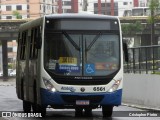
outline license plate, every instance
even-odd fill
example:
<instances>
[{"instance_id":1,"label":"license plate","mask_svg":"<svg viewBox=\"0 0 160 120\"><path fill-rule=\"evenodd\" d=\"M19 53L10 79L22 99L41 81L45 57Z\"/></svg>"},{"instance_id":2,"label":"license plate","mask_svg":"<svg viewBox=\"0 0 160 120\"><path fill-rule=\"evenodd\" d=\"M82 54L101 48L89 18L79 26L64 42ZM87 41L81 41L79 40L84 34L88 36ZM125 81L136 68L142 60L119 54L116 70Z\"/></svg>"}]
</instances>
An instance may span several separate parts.
<instances>
[{"instance_id":1,"label":"license plate","mask_svg":"<svg viewBox=\"0 0 160 120\"><path fill-rule=\"evenodd\" d=\"M90 104L89 100L76 100L76 105L89 105Z\"/></svg>"}]
</instances>

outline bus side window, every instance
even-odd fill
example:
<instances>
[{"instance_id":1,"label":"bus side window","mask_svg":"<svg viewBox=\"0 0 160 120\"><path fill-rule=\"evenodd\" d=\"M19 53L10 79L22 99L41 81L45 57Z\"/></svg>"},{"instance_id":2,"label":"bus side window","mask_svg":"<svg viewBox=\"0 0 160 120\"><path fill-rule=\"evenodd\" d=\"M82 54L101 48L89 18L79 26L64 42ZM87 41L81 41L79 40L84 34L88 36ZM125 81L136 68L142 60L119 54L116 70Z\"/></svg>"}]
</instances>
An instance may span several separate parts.
<instances>
[{"instance_id":1,"label":"bus side window","mask_svg":"<svg viewBox=\"0 0 160 120\"><path fill-rule=\"evenodd\" d=\"M18 37L17 44L18 42L17 46L18 44L17 53L17 59L20 59L20 57L21 45L20 44L22 39L21 36L21 32L19 32Z\"/></svg>"},{"instance_id":2,"label":"bus side window","mask_svg":"<svg viewBox=\"0 0 160 120\"><path fill-rule=\"evenodd\" d=\"M32 59L33 53L32 55L33 48L32 50L33 46L34 36L34 28L33 30L32 28L31 33L30 46L30 51L29 58Z\"/></svg>"},{"instance_id":3,"label":"bus side window","mask_svg":"<svg viewBox=\"0 0 160 120\"><path fill-rule=\"evenodd\" d=\"M34 31L35 34L34 35L33 48L33 58L36 59L37 59L38 55L38 50L36 46L37 44L37 37L39 33L38 34L39 29L38 31L39 28L37 28L39 27L35 28L35 33Z\"/></svg>"},{"instance_id":4,"label":"bus side window","mask_svg":"<svg viewBox=\"0 0 160 120\"><path fill-rule=\"evenodd\" d=\"M30 56L29 54L31 60L32 59L37 59L38 54L38 50L36 46L37 42L37 37L39 33L38 34L39 30L38 31L39 27L36 28L32 28L31 32L31 36L30 47Z\"/></svg>"},{"instance_id":5,"label":"bus side window","mask_svg":"<svg viewBox=\"0 0 160 120\"><path fill-rule=\"evenodd\" d=\"M26 58L25 50L26 48L26 38L27 32L25 31L26 32L22 32L22 40L18 43L20 43L20 50L21 48L20 53L20 58L21 60L25 60Z\"/></svg>"}]
</instances>

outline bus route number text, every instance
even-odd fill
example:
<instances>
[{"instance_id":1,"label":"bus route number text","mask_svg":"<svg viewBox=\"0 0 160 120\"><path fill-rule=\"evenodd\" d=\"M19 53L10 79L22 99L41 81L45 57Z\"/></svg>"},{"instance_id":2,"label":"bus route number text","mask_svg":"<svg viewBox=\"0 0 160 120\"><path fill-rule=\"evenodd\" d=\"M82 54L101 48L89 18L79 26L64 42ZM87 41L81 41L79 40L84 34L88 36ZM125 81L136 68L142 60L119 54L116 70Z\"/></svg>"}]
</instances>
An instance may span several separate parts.
<instances>
[{"instance_id":1,"label":"bus route number text","mask_svg":"<svg viewBox=\"0 0 160 120\"><path fill-rule=\"evenodd\" d=\"M94 86L93 91L105 91L105 87L95 87Z\"/></svg>"}]
</instances>

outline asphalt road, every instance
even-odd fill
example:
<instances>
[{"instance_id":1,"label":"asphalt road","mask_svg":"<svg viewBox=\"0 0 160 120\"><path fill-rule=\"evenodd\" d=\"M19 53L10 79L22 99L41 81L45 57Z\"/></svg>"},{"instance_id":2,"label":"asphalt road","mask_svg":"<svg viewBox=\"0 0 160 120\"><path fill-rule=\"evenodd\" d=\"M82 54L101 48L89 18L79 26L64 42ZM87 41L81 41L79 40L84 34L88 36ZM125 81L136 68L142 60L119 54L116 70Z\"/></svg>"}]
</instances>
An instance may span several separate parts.
<instances>
[{"instance_id":1,"label":"asphalt road","mask_svg":"<svg viewBox=\"0 0 160 120\"><path fill-rule=\"evenodd\" d=\"M2 112L11 112L13 114L13 112L23 111L23 109L22 109L22 101L17 98L15 84L14 82L2 82L0 81L0 113L1 115L0 116L2 116ZM160 120L160 113L156 115L156 114L150 114L150 112L145 110L130 107L123 105L118 107L114 107L113 117L112 118L109 118L109 120ZM106 120L106 119L108 120L108 118L104 118L102 117L102 113L100 108L93 110L92 115L91 117L85 117L85 116L83 116L79 118L75 117L74 110L69 109L62 109L55 110L55 109L49 108L49 109L47 109L47 117L42 119L47 119L47 120L56 119L56 120ZM23 119L35 120L35 118L8 117L0 117L0 120L22 120ZM150 117L139 117L139 116L143 116L148 114L150 114ZM154 115L154 117L152 116L151 115ZM158 118L157 116L159 116ZM37 118L38 120L39 118Z\"/></svg>"}]
</instances>

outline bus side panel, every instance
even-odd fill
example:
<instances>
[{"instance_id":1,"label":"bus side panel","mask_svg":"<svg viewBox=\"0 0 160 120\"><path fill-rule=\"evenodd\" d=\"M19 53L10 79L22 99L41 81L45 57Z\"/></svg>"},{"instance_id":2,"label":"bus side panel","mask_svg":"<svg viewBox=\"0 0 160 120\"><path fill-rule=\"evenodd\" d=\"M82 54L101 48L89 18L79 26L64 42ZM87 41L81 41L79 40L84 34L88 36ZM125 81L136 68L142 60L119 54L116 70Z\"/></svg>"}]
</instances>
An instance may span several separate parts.
<instances>
[{"instance_id":1,"label":"bus side panel","mask_svg":"<svg viewBox=\"0 0 160 120\"><path fill-rule=\"evenodd\" d=\"M39 56L38 58L39 48L38 50L36 46L37 42L36 44L38 37L39 39L38 35L40 35L39 30L40 32L40 26L36 26L36 27L31 28L30 32L29 45L29 64L28 68L29 70L28 74L29 78L28 76L29 86L28 85L29 89L29 101L33 103L37 103L37 101L39 98L37 97L38 93L37 94L38 90L37 90L39 87L39 79L40 73L39 75L40 71L40 65L38 61L40 61Z\"/></svg>"},{"instance_id":2,"label":"bus side panel","mask_svg":"<svg viewBox=\"0 0 160 120\"><path fill-rule=\"evenodd\" d=\"M40 75L40 57L36 57L38 56L38 52L40 49L38 50L38 47L36 50L36 41L39 35L41 35L41 25L43 21L43 17L38 19L31 22L24 23L24 24L20 26L19 33L18 43L19 45L17 53L17 69L16 84L17 94L18 98L24 100L32 102L35 102L35 97L37 101L39 98L37 97L40 92L38 90L40 82L39 83ZM32 34L32 30L33 28L33 32Z\"/></svg>"},{"instance_id":3,"label":"bus side panel","mask_svg":"<svg viewBox=\"0 0 160 120\"><path fill-rule=\"evenodd\" d=\"M40 78L39 79L40 73L40 68L39 59L40 61L39 56L38 58L34 60L30 60L29 63L29 98L30 102L37 103L39 102L37 102L39 99L38 95L39 93L39 89L38 91L39 86L39 82Z\"/></svg>"},{"instance_id":4,"label":"bus side panel","mask_svg":"<svg viewBox=\"0 0 160 120\"><path fill-rule=\"evenodd\" d=\"M18 60L17 64L18 62L17 67L17 81L16 79L17 83L16 83L18 86L17 90L18 96L19 98L23 100L24 98L26 101L27 97L27 79L28 75L27 72L28 74L27 69L28 71L27 66L27 59L26 61L27 57L27 31L23 31L22 33L22 37L20 41L19 42L18 57L17 62Z\"/></svg>"},{"instance_id":5,"label":"bus side panel","mask_svg":"<svg viewBox=\"0 0 160 120\"><path fill-rule=\"evenodd\" d=\"M18 69L16 71L20 74L15 75L17 76L16 80L16 84L17 94L19 99L24 99L24 92L27 92L25 91L26 89L26 85L24 81L25 79L25 65L26 67L25 61L20 61L20 63L19 61L16 69Z\"/></svg>"},{"instance_id":6,"label":"bus side panel","mask_svg":"<svg viewBox=\"0 0 160 120\"><path fill-rule=\"evenodd\" d=\"M36 64L38 65L36 66L37 72L37 77L36 75L37 79L36 78L37 81L36 83L37 87L36 85L37 89L36 87L37 95L37 104L41 104L40 90L41 82L41 49L39 49L38 52L38 59Z\"/></svg>"},{"instance_id":7,"label":"bus side panel","mask_svg":"<svg viewBox=\"0 0 160 120\"><path fill-rule=\"evenodd\" d=\"M21 98L21 92L22 94L21 87L20 83L21 84L20 78L20 74L18 74L19 72L19 68L20 64L19 66L20 54L20 41L22 38L21 37L22 35L20 31L19 33L17 43L18 43L17 46L18 44L17 51L17 56L16 60L17 58L16 69L16 73L17 71L16 78L16 90L17 96L20 100Z\"/></svg>"}]
</instances>

